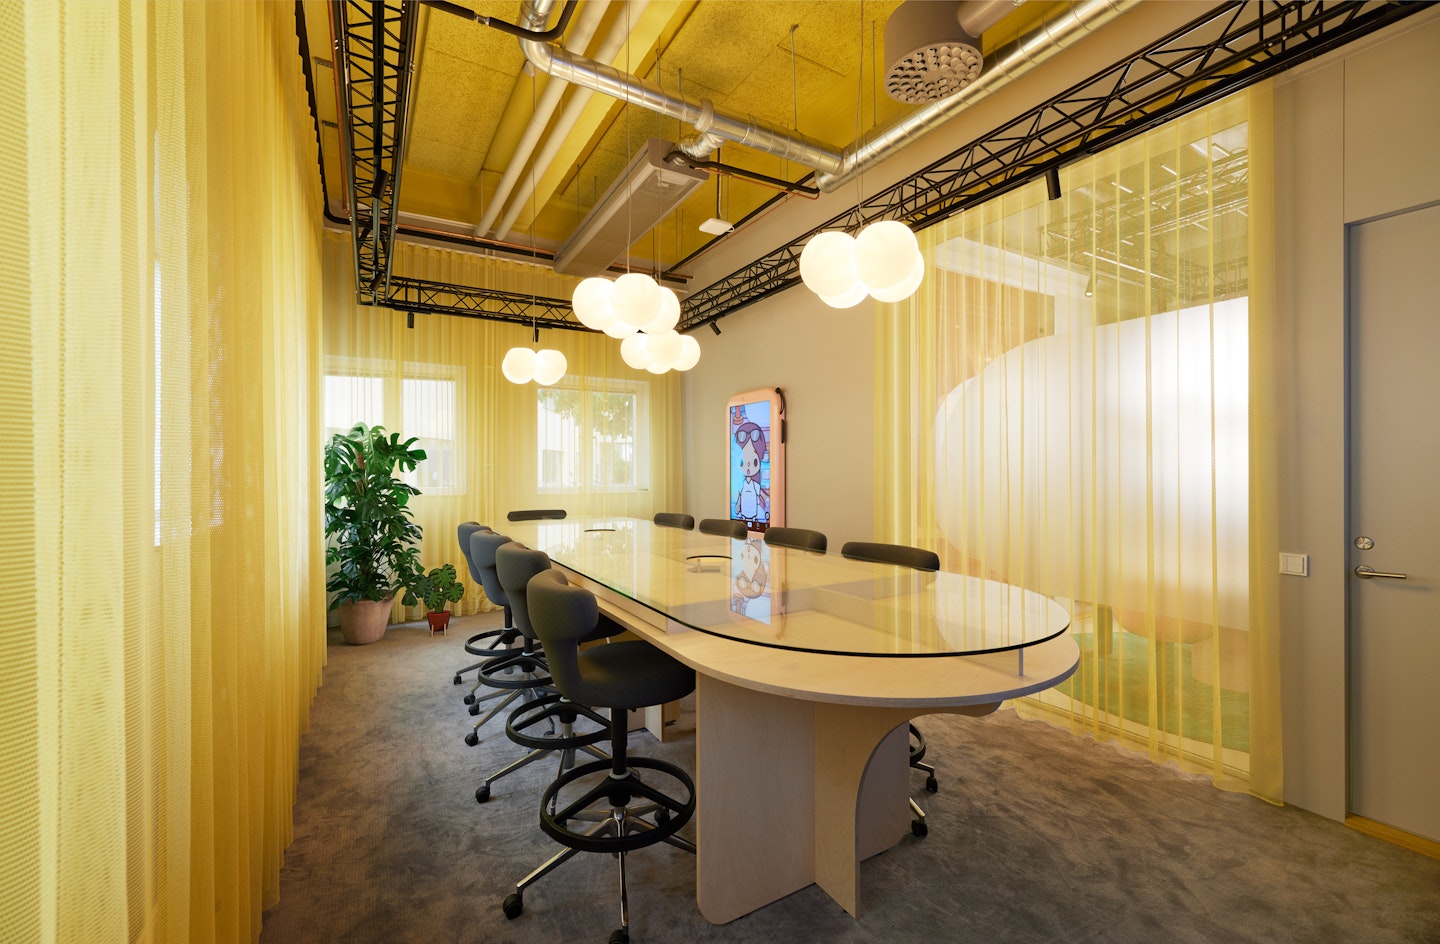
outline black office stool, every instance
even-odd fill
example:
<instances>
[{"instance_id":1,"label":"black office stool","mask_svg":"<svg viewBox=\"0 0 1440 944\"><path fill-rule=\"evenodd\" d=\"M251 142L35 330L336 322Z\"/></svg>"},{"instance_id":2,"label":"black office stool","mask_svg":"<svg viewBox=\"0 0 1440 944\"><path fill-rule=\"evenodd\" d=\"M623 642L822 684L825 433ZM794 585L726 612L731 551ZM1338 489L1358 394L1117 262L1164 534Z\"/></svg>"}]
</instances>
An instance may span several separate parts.
<instances>
[{"instance_id":1,"label":"black office stool","mask_svg":"<svg viewBox=\"0 0 1440 944\"><path fill-rule=\"evenodd\" d=\"M895 564L918 570L933 572L939 570L940 560L934 552L909 546L868 542L847 542L841 549L842 556L852 559ZM914 724L909 724L909 766L927 774L924 788L932 794L939 790L935 767L923 762L927 749L924 735ZM919 838L928 834L924 811L911 797L909 803L915 818L911 823L912 834Z\"/></svg>"},{"instance_id":2,"label":"black office stool","mask_svg":"<svg viewBox=\"0 0 1440 944\"><path fill-rule=\"evenodd\" d=\"M749 534L745 522L731 519L714 519L708 518L699 520L698 530L703 533L728 537L735 540L745 540Z\"/></svg>"},{"instance_id":3,"label":"black office stool","mask_svg":"<svg viewBox=\"0 0 1440 944\"><path fill-rule=\"evenodd\" d=\"M465 652L480 657L480 661L455 672L452 684L461 685L463 674L480 669L488 659L508 654L512 643L519 638L519 633L512 627L506 625L499 629L489 630L470 636L464 643ZM491 528L474 521L469 521L460 524L457 528L458 541L472 580L477 584L482 584L482 579L472 559L470 549L470 537L477 532L489 532ZM476 701L475 691L480 684L478 680L464 699L465 704L470 705ZM493 697L501 693L497 691L484 697Z\"/></svg>"},{"instance_id":4,"label":"black office stool","mask_svg":"<svg viewBox=\"0 0 1440 944\"><path fill-rule=\"evenodd\" d=\"M694 690L694 671L644 641L626 641L578 649L578 641L594 633L600 618L595 597L586 589L569 585L561 571L551 568L533 577L528 588L529 617L544 645L556 686L565 696L577 702L610 709L611 761L584 764L567 771L546 789L541 800L541 828L566 848L521 880L501 906L507 919L522 914L524 890L580 851L607 852L617 856L620 874L621 926L609 936L610 944L625 944L629 939L629 916L625 865L627 852L663 841L692 853L695 845L675 834L691 819L695 808L693 779L679 767L656 759L627 756L627 711L677 700ZM640 777L643 770L648 779L667 779L674 784L663 792Z\"/></svg>"},{"instance_id":5,"label":"black office stool","mask_svg":"<svg viewBox=\"0 0 1440 944\"><path fill-rule=\"evenodd\" d=\"M515 522L539 520L564 520L567 516L565 509L523 509L508 512L507 517L508 521Z\"/></svg>"},{"instance_id":6,"label":"black office stool","mask_svg":"<svg viewBox=\"0 0 1440 944\"><path fill-rule=\"evenodd\" d=\"M466 745L478 745L480 728L523 695L527 700L547 693L551 685L543 657L535 641L522 635L524 647L487 660L478 671L480 684L504 691L503 697L485 716L476 721L464 738ZM505 608L505 626L513 626L513 612L496 570L495 555L499 547L510 542L511 538L491 531L474 532L471 538L471 556L487 596ZM472 715L479 715L481 697L472 702L469 710Z\"/></svg>"},{"instance_id":7,"label":"black office stool","mask_svg":"<svg viewBox=\"0 0 1440 944\"><path fill-rule=\"evenodd\" d=\"M827 538L823 533L808 529L784 527L771 527L765 531L765 541L767 545L825 553L827 549Z\"/></svg>"},{"instance_id":8,"label":"black office stool","mask_svg":"<svg viewBox=\"0 0 1440 944\"><path fill-rule=\"evenodd\" d=\"M608 737L608 718L591 708L576 704L557 692L552 691L516 708L507 719L506 734L512 741L531 749L528 754L488 776L475 793L477 801L482 803L490 799L491 785L497 780L555 752L560 752L559 775L573 767L575 750L583 750L607 762L611 757L593 746ZM531 577L552 567L548 555L511 541L495 550L496 572L509 602L516 627L528 639L538 641L529 617L526 588ZM595 631L581 642L592 641L623 632L622 628L603 618ZM574 725L582 717L596 725L577 734ZM537 730L543 725L548 728L548 733Z\"/></svg>"},{"instance_id":9,"label":"black office stool","mask_svg":"<svg viewBox=\"0 0 1440 944\"><path fill-rule=\"evenodd\" d=\"M663 513L653 515L653 523L658 526L689 530L693 529L695 525L695 519L691 515L680 513Z\"/></svg>"}]
</instances>

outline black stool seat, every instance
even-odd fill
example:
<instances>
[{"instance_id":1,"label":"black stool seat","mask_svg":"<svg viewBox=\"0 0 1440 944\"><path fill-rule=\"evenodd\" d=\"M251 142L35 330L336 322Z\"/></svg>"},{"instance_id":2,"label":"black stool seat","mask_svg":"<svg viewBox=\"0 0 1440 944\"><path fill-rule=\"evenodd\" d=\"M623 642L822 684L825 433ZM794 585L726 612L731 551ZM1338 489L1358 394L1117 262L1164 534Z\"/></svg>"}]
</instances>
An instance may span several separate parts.
<instances>
[{"instance_id":1,"label":"black stool seat","mask_svg":"<svg viewBox=\"0 0 1440 944\"><path fill-rule=\"evenodd\" d=\"M695 690L694 672L650 644L642 641L622 641L586 649L579 654L579 670L584 678L584 702L595 707L634 709L676 701Z\"/></svg>"}]
</instances>

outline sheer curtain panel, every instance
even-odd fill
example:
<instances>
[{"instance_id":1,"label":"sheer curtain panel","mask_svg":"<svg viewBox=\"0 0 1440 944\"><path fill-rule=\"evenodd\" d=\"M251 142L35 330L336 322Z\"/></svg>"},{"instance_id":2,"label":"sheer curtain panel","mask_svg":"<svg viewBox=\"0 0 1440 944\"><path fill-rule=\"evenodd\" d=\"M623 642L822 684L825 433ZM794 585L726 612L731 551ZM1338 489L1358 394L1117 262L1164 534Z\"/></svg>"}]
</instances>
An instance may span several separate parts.
<instances>
[{"instance_id":1,"label":"sheer curtain panel","mask_svg":"<svg viewBox=\"0 0 1440 944\"><path fill-rule=\"evenodd\" d=\"M422 442L427 454L413 481L422 493L410 503L425 535L420 549L425 568L453 562L467 587L464 599L451 610L467 614L488 607L481 588L471 582L456 542L456 525L471 519L503 529L507 511L522 508L565 508L569 514L650 516L678 501L680 490L679 380L674 373L655 375L628 367L619 356L619 341L591 330L541 329L538 347L561 350L568 362L567 374L552 387L511 384L500 371L501 360L512 346L533 346L532 326L444 314L416 314L410 329L404 312L356 304L353 259L348 236L330 232L326 238L324 429L344 430L360 419ZM398 241L393 256L395 274L444 283L491 288L523 295L569 299L576 280L543 267ZM391 617L396 620L420 618L424 610L397 604Z\"/></svg>"},{"instance_id":2,"label":"sheer curtain panel","mask_svg":"<svg viewBox=\"0 0 1440 944\"><path fill-rule=\"evenodd\" d=\"M919 294L883 309L877 321L877 536L939 549L945 568L1020 584L1057 597L1070 607L1083 662L1072 680L1021 705L1023 709L1206 771L1219 783L1279 801L1280 773L1276 626L1269 269L1268 86L1233 97L1061 170L1062 197L1050 201L1042 181L1008 193L919 234L931 270Z\"/></svg>"},{"instance_id":3,"label":"sheer curtain panel","mask_svg":"<svg viewBox=\"0 0 1440 944\"><path fill-rule=\"evenodd\" d=\"M50 2L11 4L0 21L0 174L10 236L0 244L0 398L10 445L0 454L4 569L12 589L0 623L0 698L6 726L0 788L0 938L24 942L237 941L258 939L263 906L277 899L280 859L290 837L299 743L325 654L318 469L321 273L320 188L291 5L270 3Z\"/></svg>"}]
</instances>

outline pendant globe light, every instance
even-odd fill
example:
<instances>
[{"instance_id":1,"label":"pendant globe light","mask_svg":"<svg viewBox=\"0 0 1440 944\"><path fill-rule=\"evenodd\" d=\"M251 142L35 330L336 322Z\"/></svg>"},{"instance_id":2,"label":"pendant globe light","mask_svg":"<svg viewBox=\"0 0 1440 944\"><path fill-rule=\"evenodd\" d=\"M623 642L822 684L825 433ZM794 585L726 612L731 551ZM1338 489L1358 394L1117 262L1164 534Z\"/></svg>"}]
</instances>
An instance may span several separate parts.
<instances>
[{"instance_id":1,"label":"pendant globe light","mask_svg":"<svg viewBox=\"0 0 1440 944\"><path fill-rule=\"evenodd\" d=\"M512 347L502 360L501 370L506 379L518 385L533 381L539 386L550 386L562 379L568 368L567 359L561 351L553 349L535 349L539 342L539 330L532 313L532 347ZM594 296L593 307L602 317L607 310L608 299L605 290L607 283L603 286L590 286ZM532 255L535 247L534 231L535 209L533 194L534 168L532 163L532 198L530 228ZM532 289L531 306L535 305L532 273ZM532 79L532 109L534 104Z\"/></svg>"},{"instance_id":2,"label":"pendant globe light","mask_svg":"<svg viewBox=\"0 0 1440 944\"><path fill-rule=\"evenodd\" d=\"M807 241L800 258L801 279L826 305L839 309L854 307L867 296L889 303L901 301L915 292L923 280L925 265L914 233L900 220L881 220L865 227L853 238L843 231L822 231ZM860 102L863 98L863 25L862 21L860 93L857 97L857 140L860 132Z\"/></svg>"}]
</instances>

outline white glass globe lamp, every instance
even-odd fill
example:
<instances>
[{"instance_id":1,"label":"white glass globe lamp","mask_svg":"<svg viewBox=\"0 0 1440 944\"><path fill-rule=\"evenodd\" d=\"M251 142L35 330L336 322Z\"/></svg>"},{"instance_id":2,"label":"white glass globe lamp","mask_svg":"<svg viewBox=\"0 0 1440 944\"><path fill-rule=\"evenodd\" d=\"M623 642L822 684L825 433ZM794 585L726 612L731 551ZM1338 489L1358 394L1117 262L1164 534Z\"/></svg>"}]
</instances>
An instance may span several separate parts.
<instances>
[{"instance_id":1,"label":"white glass globe lamp","mask_svg":"<svg viewBox=\"0 0 1440 944\"><path fill-rule=\"evenodd\" d=\"M912 269L906 279L891 289L871 289L870 294L878 301L889 303L895 303L903 300L913 294L922 283L925 271L925 263L924 258L917 249L912 264Z\"/></svg>"},{"instance_id":2,"label":"white glass globe lamp","mask_svg":"<svg viewBox=\"0 0 1440 944\"><path fill-rule=\"evenodd\" d=\"M692 335L682 335L680 339L681 343L681 353L672 365L672 369L679 371L688 371L697 364L701 354L701 350L697 340Z\"/></svg>"},{"instance_id":3,"label":"white glass globe lamp","mask_svg":"<svg viewBox=\"0 0 1440 944\"><path fill-rule=\"evenodd\" d=\"M818 296L823 303L830 307L838 309L848 309L856 306L870 294L865 284L857 280L848 292L832 296L822 295Z\"/></svg>"},{"instance_id":4,"label":"white glass globe lamp","mask_svg":"<svg viewBox=\"0 0 1440 944\"><path fill-rule=\"evenodd\" d=\"M612 338L621 339L628 337L636 333L638 328L617 317L602 328L603 333Z\"/></svg>"},{"instance_id":5,"label":"white glass globe lamp","mask_svg":"<svg viewBox=\"0 0 1440 944\"><path fill-rule=\"evenodd\" d=\"M646 347L651 363L658 365L664 365L666 369L671 368L678 358L683 348L680 335L672 330L662 332L648 336Z\"/></svg>"},{"instance_id":6,"label":"white glass globe lamp","mask_svg":"<svg viewBox=\"0 0 1440 944\"><path fill-rule=\"evenodd\" d=\"M659 311L655 317L640 328L647 334L654 335L673 330L678 323L681 313L680 303L675 291L662 285L659 289L661 296L661 303Z\"/></svg>"},{"instance_id":7,"label":"white glass globe lamp","mask_svg":"<svg viewBox=\"0 0 1440 944\"><path fill-rule=\"evenodd\" d=\"M543 349L536 352L534 360L534 381L541 386L549 386L557 382L565 375L568 365L567 360L562 352L554 349Z\"/></svg>"},{"instance_id":8,"label":"white glass globe lamp","mask_svg":"<svg viewBox=\"0 0 1440 944\"><path fill-rule=\"evenodd\" d=\"M854 244L854 268L856 277L872 291L898 288L908 279L912 271L914 257L919 254L918 243L914 234L906 225L893 219L874 223L866 227L856 236Z\"/></svg>"},{"instance_id":9,"label":"white glass globe lamp","mask_svg":"<svg viewBox=\"0 0 1440 944\"><path fill-rule=\"evenodd\" d=\"M800 259L801 280L816 294L822 296L844 296L852 290L857 279L855 268L855 240L846 233L839 231L824 231L811 238L802 251Z\"/></svg>"},{"instance_id":10,"label":"white glass globe lamp","mask_svg":"<svg viewBox=\"0 0 1440 944\"><path fill-rule=\"evenodd\" d=\"M611 303L614 283L607 279L599 277L590 277L581 281L572 294L572 307L578 320L587 327L597 330L603 330L606 325L614 321L615 317Z\"/></svg>"},{"instance_id":11,"label":"white glass globe lamp","mask_svg":"<svg viewBox=\"0 0 1440 944\"><path fill-rule=\"evenodd\" d=\"M650 359L647 347L648 335L637 333L627 337L621 342L620 351L622 359L630 368L637 370L644 370L648 367Z\"/></svg>"},{"instance_id":12,"label":"white glass globe lamp","mask_svg":"<svg viewBox=\"0 0 1440 944\"><path fill-rule=\"evenodd\" d=\"M660 312L663 297L659 286L654 279L643 273L631 272L620 276L614 283L611 296L611 306L619 320L637 330L655 319Z\"/></svg>"},{"instance_id":13,"label":"white glass globe lamp","mask_svg":"<svg viewBox=\"0 0 1440 944\"><path fill-rule=\"evenodd\" d=\"M536 370L536 354L530 347L513 347L504 356L501 367L503 375L511 382L517 384L525 384L534 379Z\"/></svg>"}]
</instances>

